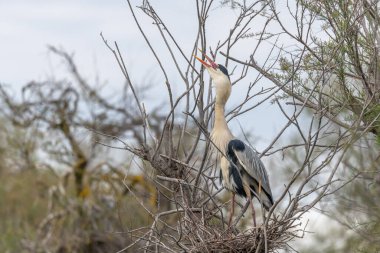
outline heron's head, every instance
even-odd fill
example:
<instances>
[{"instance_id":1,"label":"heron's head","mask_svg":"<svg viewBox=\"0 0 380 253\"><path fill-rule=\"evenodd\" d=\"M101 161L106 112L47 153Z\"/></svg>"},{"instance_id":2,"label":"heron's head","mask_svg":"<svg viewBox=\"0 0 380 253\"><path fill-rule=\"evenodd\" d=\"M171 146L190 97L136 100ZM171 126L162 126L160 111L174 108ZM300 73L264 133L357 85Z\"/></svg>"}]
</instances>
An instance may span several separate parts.
<instances>
[{"instance_id":1,"label":"heron's head","mask_svg":"<svg viewBox=\"0 0 380 253\"><path fill-rule=\"evenodd\" d=\"M222 65L221 64L217 64L209 57L205 54L203 54L208 62L205 61L195 56L197 60L199 60L205 67L209 73L213 81L217 94L217 101L218 99L225 103L227 100L231 92L231 83L227 69Z\"/></svg>"}]
</instances>

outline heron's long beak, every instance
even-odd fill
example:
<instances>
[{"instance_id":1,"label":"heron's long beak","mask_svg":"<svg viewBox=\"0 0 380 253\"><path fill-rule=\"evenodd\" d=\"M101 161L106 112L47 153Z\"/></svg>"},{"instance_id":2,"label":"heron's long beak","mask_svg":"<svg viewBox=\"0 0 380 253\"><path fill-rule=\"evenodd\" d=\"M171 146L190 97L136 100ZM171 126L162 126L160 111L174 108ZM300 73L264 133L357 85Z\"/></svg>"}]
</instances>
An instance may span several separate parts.
<instances>
[{"instance_id":1,"label":"heron's long beak","mask_svg":"<svg viewBox=\"0 0 380 253\"><path fill-rule=\"evenodd\" d=\"M210 67L214 69L217 69L218 65L213 61L212 61L210 57L209 57L199 49L198 50L205 56L206 60L210 63L208 63L205 61L204 61L198 57L194 55L196 59L202 63L205 67L210 68Z\"/></svg>"}]
</instances>

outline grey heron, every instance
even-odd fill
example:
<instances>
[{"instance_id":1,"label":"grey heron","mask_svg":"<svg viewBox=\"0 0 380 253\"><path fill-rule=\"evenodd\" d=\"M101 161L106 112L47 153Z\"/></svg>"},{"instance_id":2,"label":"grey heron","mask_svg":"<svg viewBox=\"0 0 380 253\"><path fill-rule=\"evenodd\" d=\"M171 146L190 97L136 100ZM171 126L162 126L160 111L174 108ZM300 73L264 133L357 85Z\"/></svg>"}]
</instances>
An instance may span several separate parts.
<instances>
[{"instance_id":1,"label":"grey heron","mask_svg":"<svg viewBox=\"0 0 380 253\"><path fill-rule=\"evenodd\" d=\"M203 53L208 63L205 61L195 56L205 67L210 75L216 90L215 105L215 116L213 128L211 134L211 140L219 151L218 160L220 161L221 177L225 188L232 192L232 203L228 226L230 227L234 212L235 194L248 198L251 207L254 226L256 227L256 221L252 198L255 197L261 202L266 210L269 210L273 204L273 198L266 170L257 153L249 146L239 139L235 138L228 127L225 115L225 105L230 95L232 86L227 69L223 65L217 64L210 59L207 55Z\"/></svg>"}]
</instances>

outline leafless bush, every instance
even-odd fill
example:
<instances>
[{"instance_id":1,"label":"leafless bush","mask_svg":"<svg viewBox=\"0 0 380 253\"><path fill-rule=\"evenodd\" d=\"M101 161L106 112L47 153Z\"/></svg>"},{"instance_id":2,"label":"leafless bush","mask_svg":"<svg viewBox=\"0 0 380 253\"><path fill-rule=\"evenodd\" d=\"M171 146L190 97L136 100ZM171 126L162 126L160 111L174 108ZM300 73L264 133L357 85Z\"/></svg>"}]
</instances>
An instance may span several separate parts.
<instances>
[{"instance_id":1,"label":"leafless bush","mask_svg":"<svg viewBox=\"0 0 380 253\"><path fill-rule=\"evenodd\" d=\"M47 215L36 230L36 235L25 235L24 246L28 252L52 251L65 252L88 252L115 250L129 240L121 233L114 234L113 230L121 232L126 221L118 216L124 210L117 207L130 199L130 192L125 189L124 183L132 190L144 189L138 196L155 206L156 189L145 182L144 176L132 174L126 175L130 170L131 156L124 154L122 158L108 154L109 147L97 146L93 142L104 140L104 145L113 145L115 140L102 137L98 133L105 133L141 142L144 137L138 129L142 122L136 111L129 86L125 84L118 96L105 95L99 84L86 80L79 72L74 62L73 56L61 49L50 47L50 52L60 59L68 69L69 74L66 79L58 80L53 77L47 81L39 82L32 81L23 87L21 95L13 95L11 89L4 85L0 86L1 110L2 116L10 123L3 126L9 128L8 133L2 132L7 138L7 152L12 152L14 145L21 145L19 149L4 161L12 160L12 164L22 164L29 169L35 168L37 176L38 170L47 170L55 174L58 184L48 185L44 196L48 197ZM150 112L151 123L150 131L157 136L162 119L157 110ZM136 214L134 220L143 225L145 216ZM21 144L14 144L12 139L14 135L21 140ZM19 136L9 132L20 130ZM13 166L6 170L16 170ZM133 204L129 203L129 208L133 208Z\"/></svg>"},{"instance_id":2,"label":"leafless bush","mask_svg":"<svg viewBox=\"0 0 380 253\"><path fill-rule=\"evenodd\" d=\"M129 8L141 33L164 77L161 84L167 93L168 112L159 136L155 138L149 132L149 115L140 107L143 135L153 137L151 142L145 141L135 148L123 142L127 149L152 165L157 174L150 179L157 185L162 185L165 181L168 192L165 196L172 204L170 210L158 210L154 212L144 207L154 220L151 227L144 230L135 238L135 244L139 244L146 251L206 251L267 252L289 247L288 242L303 235L306 224L302 224L301 217L324 198L344 185L335 175L350 146L360 135L370 131L376 134L376 128L371 127L377 118L369 122L364 117L365 107L355 113L355 119L346 119L341 116L352 104L340 103L329 88L333 88L337 74L331 67L337 58L333 47L329 49L327 58L321 50L324 45L311 32L318 14L305 2L295 2L293 10L289 4L288 10L297 30L293 33L288 30L278 13L276 4L271 1L257 1L248 4L244 1L225 1L222 5L230 4L238 15L226 38L222 39L214 46L209 45L206 38L206 24L211 15L210 10L219 4L212 1L197 1L195 5L197 13L198 29L191 52L183 49L171 32L170 26L165 23L149 1L144 1L135 9L128 0ZM230 120L248 112L270 99L277 105L286 121L283 127L262 152L260 156L270 156L280 152L286 160L288 150L296 150L297 157L291 157L296 161L284 161L283 165L291 167L291 175L275 196L276 201L259 229L247 230L243 227L225 230L225 205L219 196L221 189L217 176L218 167L214 156L215 152L207 130L212 121L213 113L213 94L210 83L205 80L203 69L196 66L193 57L198 48L210 50L214 60L219 52L226 57L225 65L238 64L233 71L233 84L235 88L242 80L249 83L241 103L227 114ZM171 64L159 57L149 36L139 22L138 16L141 12L151 18L171 56ZM245 38L255 42L255 47L247 59L240 60L232 56L232 52ZM105 43L114 55L121 70L130 85L134 87L117 43L111 44L103 37ZM167 75L169 69L175 68L183 82L183 92L177 95L172 92L173 82ZM297 136L296 141L281 146L280 141L284 139L284 133L292 131ZM280 35L292 39L291 51L284 48L279 42ZM255 89L261 79L268 79L273 85L259 91ZM257 61L256 56L262 47L267 48L271 45L264 60ZM252 31L252 24L260 20L263 25L258 32ZM238 225L247 207L243 207L233 224ZM142 105L139 96L134 96L138 105ZM275 173L280 167L270 169L270 175ZM361 78L353 74L347 73L351 78ZM366 92L377 93L364 86ZM270 32L275 27L279 33ZM339 182L339 187L331 188ZM195 131L191 122L197 126ZM120 251L127 250L132 244Z\"/></svg>"},{"instance_id":3,"label":"leafless bush","mask_svg":"<svg viewBox=\"0 0 380 253\"><path fill-rule=\"evenodd\" d=\"M377 42L360 44L360 36L371 35L377 31L372 24L376 18L372 16L366 0L349 7L353 16L346 17L346 29L336 26L328 17L340 17L329 14L329 1L312 2L306 1L294 1L284 5L287 14L280 13L278 4L271 0L245 1L198 1L194 3L198 28L191 50L185 50L155 8L146 0L136 7L128 0L129 9L162 74L162 80L155 85L165 91L166 115L157 121L156 113L145 110L144 101L136 91L137 85L130 79L129 70L117 43L111 43L102 35L105 44L114 56L134 100L132 104L115 107L112 103L97 96L89 85L85 85L75 69L70 69L83 89L106 109L120 113L127 123L119 125L123 129L115 129L112 121L108 127L100 128L90 124L81 124L93 130L94 135L107 138L95 141L104 146L122 149L139 158L133 165L142 169L148 180L159 192L156 207L149 206L128 184L124 182L126 188L152 220L149 226L127 231L131 242L117 252L123 252L137 248L146 252L154 251L177 252L272 252L281 249L291 250L289 242L304 235L306 224L302 220L303 215L311 210L324 198L334 193L350 181L340 181L336 174L353 143L369 132L378 135L378 98L377 71L370 68L377 62L377 58L370 58ZM262 104L270 101L278 110L285 124L260 153L262 157L275 160L268 172L272 182L279 170L289 169L290 176L275 187L275 204L263 218L261 226L253 229L241 224L248 205L242 206L240 213L235 217L232 228L227 228L225 219L227 202L223 198L218 174L217 151L210 140L208 130L213 121L213 92L210 81L204 76L204 68L194 63L197 47L204 51L210 51L214 59L219 55L224 55L225 63L231 71L233 88L237 89L245 82L244 88L246 92L239 103L226 114L229 121L247 114ZM206 30L213 8L231 6L236 14L235 24L228 28L228 35L213 46L209 44ZM68 88L60 90L60 99L54 99L46 106L55 106L57 110L51 127L60 128L70 142L70 132L65 132L65 123L78 108L76 101L79 95ZM139 15L147 15L161 36L162 41L171 58L162 59L139 21ZM253 49L242 59L233 55L234 50L248 40ZM334 36L319 38L313 33L315 26L331 23L324 31L328 35L332 32ZM177 95L172 88L179 83L170 79L168 73L175 70L182 82L181 92ZM132 128L137 142L132 142L120 134ZM8 103L9 108L29 111L34 106L32 101L27 108L17 108ZM44 95L41 89L35 89L37 96L54 97L54 93ZM260 90L259 82L265 79L271 83ZM52 49L69 61L70 67L70 57L61 51ZM81 152L75 152L77 158L81 161ZM294 22L291 30L287 24ZM74 151L76 143L70 143ZM8 96L2 91L6 102ZM146 165L153 169L147 172ZM288 138L290 132L294 139Z\"/></svg>"}]
</instances>

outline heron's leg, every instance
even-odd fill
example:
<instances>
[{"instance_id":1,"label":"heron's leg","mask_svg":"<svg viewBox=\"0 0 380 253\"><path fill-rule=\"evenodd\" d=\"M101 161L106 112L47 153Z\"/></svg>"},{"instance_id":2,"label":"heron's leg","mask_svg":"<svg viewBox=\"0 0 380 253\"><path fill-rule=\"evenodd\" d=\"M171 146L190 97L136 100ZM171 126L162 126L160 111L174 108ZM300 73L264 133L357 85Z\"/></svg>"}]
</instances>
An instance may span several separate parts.
<instances>
[{"instance_id":1,"label":"heron's leg","mask_svg":"<svg viewBox=\"0 0 380 253\"><path fill-rule=\"evenodd\" d=\"M250 199L249 199L252 210L252 215L253 219L254 227L256 227L256 223L255 210L253 204L253 200L251 196L250 195Z\"/></svg>"},{"instance_id":2,"label":"heron's leg","mask_svg":"<svg viewBox=\"0 0 380 253\"><path fill-rule=\"evenodd\" d=\"M250 188L249 186L245 186L244 189L248 198L250 202L250 204L252 211L252 215L253 219L254 227L256 227L256 221L255 212L253 204L253 201Z\"/></svg>"},{"instance_id":3,"label":"heron's leg","mask_svg":"<svg viewBox=\"0 0 380 253\"><path fill-rule=\"evenodd\" d=\"M233 192L232 195L232 199L231 208L229 220L228 225L229 229L231 226L231 224L234 213L235 205L235 192Z\"/></svg>"},{"instance_id":4,"label":"heron's leg","mask_svg":"<svg viewBox=\"0 0 380 253\"><path fill-rule=\"evenodd\" d=\"M259 195L261 198L261 191L262 185L261 184L261 180L259 180L259 188L258 189ZM261 201L261 200L260 199L260 201Z\"/></svg>"}]
</instances>

